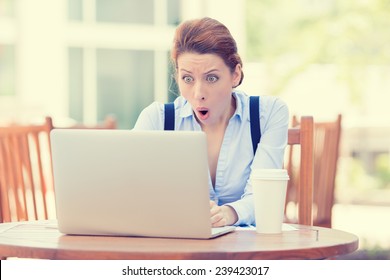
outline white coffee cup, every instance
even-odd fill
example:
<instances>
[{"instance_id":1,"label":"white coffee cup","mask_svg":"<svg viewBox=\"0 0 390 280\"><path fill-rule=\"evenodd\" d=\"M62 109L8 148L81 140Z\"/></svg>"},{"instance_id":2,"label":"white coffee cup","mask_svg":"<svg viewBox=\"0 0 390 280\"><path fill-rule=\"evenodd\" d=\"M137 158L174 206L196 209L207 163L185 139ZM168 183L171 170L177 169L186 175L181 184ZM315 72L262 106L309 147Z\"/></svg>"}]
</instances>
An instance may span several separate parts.
<instances>
[{"instance_id":1,"label":"white coffee cup","mask_svg":"<svg viewBox=\"0 0 390 280\"><path fill-rule=\"evenodd\" d=\"M256 231L259 233L281 233L282 229L287 188L287 184L289 177L286 169L253 169L251 175L251 180L253 192L256 224Z\"/></svg>"}]
</instances>

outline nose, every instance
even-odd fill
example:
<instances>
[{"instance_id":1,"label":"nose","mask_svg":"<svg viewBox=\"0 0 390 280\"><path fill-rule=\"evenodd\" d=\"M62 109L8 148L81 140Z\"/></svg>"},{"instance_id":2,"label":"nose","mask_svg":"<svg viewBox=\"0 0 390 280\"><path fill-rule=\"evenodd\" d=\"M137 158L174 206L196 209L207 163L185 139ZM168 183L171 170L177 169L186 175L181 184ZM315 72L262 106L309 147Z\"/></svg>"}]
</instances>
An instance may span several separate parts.
<instances>
[{"instance_id":1,"label":"nose","mask_svg":"<svg viewBox=\"0 0 390 280\"><path fill-rule=\"evenodd\" d=\"M200 100L204 100L205 98L205 92L204 87L202 82L198 81L197 81L194 86L193 89L193 94L195 99Z\"/></svg>"}]
</instances>

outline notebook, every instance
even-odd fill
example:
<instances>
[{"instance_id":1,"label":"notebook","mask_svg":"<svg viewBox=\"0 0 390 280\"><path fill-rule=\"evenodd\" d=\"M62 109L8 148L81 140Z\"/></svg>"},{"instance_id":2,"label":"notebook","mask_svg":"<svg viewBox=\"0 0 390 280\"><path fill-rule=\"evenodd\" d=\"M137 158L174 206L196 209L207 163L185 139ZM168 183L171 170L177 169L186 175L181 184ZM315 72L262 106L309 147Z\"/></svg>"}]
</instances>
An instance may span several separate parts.
<instances>
[{"instance_id":1,"label":"notebook","mask_svg":"<svg viewBox=\"0 0 390 280\"><path fill-rule=\"evenodd\" d=\"M206 137L203 132L167 131L96 130L92 129L54 129L51 133L52 160L58 224L60 232L67 234L90 235L106 235L208 239L233 231L235 227L212 228L210 221L207 148Z\"/></svg>"}]
</instances>

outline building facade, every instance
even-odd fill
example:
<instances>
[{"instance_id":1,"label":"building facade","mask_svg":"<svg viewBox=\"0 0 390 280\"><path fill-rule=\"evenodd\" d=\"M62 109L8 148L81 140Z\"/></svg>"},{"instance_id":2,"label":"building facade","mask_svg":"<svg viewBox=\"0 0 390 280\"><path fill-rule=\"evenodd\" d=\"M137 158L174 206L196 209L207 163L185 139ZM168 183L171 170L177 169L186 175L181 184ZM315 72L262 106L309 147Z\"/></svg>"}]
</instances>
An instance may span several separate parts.
<instances>
[{"instance_id":1,"label":"building facade","mask_svg":"<svg viewBox=\"0 0 390 280\"><path fill-rule=\"evenodd\" d=\"M77 121L92 124L102 120L108 114L115 115L121 128L132 128L138 115L143 108L155 100L165 102L174 98L177 93L169 58L169 53L175 28L182 20L206 16L214 17L228 26L242 51L245 49L244 0L214 1L197 0L5 0L0 0L0 121L19 120L29 121L48 115L52 116L55 122Z\"/></svg>"}]
</instances>

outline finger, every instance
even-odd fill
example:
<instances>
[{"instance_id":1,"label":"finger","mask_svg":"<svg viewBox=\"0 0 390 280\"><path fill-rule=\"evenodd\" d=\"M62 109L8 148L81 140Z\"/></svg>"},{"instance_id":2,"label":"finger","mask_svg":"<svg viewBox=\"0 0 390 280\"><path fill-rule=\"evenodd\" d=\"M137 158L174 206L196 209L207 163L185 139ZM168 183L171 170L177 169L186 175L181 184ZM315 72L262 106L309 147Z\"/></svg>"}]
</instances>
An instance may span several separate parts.
<instances>
[{"instance_id":1,"label":"finger","mask_svg":"<svg viewBox=\"0 0 390 280\"><path fill-rule=\"evenodd\" d=\"M210 210L210 216L211 214L210 220L212 225L215 226L219 226L226 223L226 221L224 221L224 215L221 208L222 207L216 206Z\"/></svg>"},{"instance_id":2,"label":"finger","mask_svg":"<svg viewBox=\"0 0 390 280\"><path fill-rule=\"evenodd\" d=\"M212 222L212 227L221 227L226 225L226 219L223 217L217 217L220 219L217 219L213 224Z\"/></svg>"},{"instance_id":3,"label":"finger","mask_svg":"<svg viewBox=\"0 0 390 280\"><path fill-rule=\"evenodd\" d=\"M211 217L216 216L219 212L220 214L221 210L219 206L215 205L210 209L210 213Z\"/></svg>"}]
</instances>

